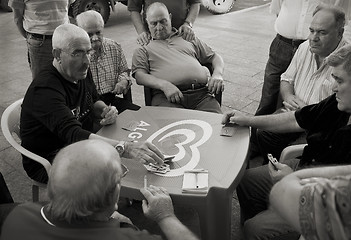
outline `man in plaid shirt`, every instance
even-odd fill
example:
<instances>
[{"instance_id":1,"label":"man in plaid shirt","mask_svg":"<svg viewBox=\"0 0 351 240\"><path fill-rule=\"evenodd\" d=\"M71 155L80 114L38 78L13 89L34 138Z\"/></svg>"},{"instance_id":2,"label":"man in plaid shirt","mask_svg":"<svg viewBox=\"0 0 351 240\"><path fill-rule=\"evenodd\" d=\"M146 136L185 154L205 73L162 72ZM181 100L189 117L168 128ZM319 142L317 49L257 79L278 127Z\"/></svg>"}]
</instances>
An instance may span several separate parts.
<instances>
[{"instance_id":1,"label":"man in plaid shirt","mask_svg":"<svg viewBox=\"0 0 351 240\"><path fill-rule=\"evenodd\" d=\"M100 96L100 100L104 101L108 105L114 105L120 113L127 109L138 110L140 107L132 103L129 100L116 96L120 94L126 94L132 84L129 75L130 71L127 65L127 63L121 47L116 41L103 37L102 32L104 26L104 22L101 14L93 10L89 10L80 14L76 17L77 25L87 31L91 40L92 47L95 51L90 60L90 67L97 90Z\"/></svg>"}]
</instances>

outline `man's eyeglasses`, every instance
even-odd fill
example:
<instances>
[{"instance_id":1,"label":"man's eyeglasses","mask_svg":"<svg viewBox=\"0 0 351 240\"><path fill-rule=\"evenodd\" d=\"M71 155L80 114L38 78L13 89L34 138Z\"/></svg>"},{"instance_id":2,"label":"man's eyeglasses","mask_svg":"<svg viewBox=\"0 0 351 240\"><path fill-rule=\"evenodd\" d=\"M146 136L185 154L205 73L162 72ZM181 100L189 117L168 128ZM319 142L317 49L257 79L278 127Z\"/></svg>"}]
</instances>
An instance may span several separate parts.
<instances>
[{"instance_id":1,"label":"man's eyeglasses","mask_svg":"<svg viewBox=\"0 0 351 240\"><path fill-rule=\"evenodd\" d=\"M90 49L86 51L81 50L77 50L73 52L69 52L62 49L61 50L61 51L66 53L70 55L71 57L76 58L82 58L86 56L89 58L95 53L95 50L91 49Z\"/></svg>"}]
</instances>

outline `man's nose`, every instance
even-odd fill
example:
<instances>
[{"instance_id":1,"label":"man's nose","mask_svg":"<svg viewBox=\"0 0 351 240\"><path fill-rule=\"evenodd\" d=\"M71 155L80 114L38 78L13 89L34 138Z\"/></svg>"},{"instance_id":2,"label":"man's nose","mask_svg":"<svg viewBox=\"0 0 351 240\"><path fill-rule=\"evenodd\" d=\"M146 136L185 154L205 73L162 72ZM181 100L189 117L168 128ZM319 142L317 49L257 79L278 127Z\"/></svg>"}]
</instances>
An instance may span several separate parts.
<instances>
[{"instance_id":1,"label":"man's nose","mask_svg":"<svg viewBox=\"0 0 351 240\"><path fill-rule=\"evenodd\" d=\"M91 37L91 41L95 41L99 40L99 37L95 34L94 33Z\"/></svg>"},{"instance_id":2,"label":"man's nose","mask_svg":"<svg viewBox=\"0 0 351 240\"><path fill-rule=\"evenodd\" d=\"M319 39L318 33L310 33L309 35L309 39L313 41L318 41Z\"/></svg>"},{"instance_id":3,"label":"man's nose","mask_svg":"<svg viewBox=\"0 0 351 240\"><path fill-rule=\"evenodd\" d=\"M332 86L332 91L336 93L338 90L338 85L336 81L335 80Z\"/></svg>"}]
</instances>

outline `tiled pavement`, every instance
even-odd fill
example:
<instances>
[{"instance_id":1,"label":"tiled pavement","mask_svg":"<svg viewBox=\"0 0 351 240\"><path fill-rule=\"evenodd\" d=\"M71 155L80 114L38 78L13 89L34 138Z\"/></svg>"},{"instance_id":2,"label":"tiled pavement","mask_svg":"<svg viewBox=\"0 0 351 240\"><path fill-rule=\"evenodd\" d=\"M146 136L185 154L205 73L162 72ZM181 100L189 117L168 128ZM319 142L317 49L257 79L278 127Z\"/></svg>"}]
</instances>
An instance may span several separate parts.
<instances>
[{"instance_id":1,"label":"tiled pavement","mask_svg":"<svg viewBox=\"0 0 351 240\"><path fill-rule=\"evenodd\" d=\"M209 44L225 59L225 88L222 107L223 111L234 109L250 114L254 113L258 105L263 79L264 69L268 56L269 45L275 34L273 27L275 17L269 14L268 3L260 7L233 12L223 15L213 15L202 9L194 27L197 36ZM0 10L0 71L0 114L11 103L17 99L22 98L31 80L31 76L26 59L26 43L17 30L13 21L12 13L7 13ZM9 145L0 132L0 169L16 202L31 201L30 183L21 165L20 155ZM112 13L111 18L105 27L104 36L117 40L121 44L130 66L133 51L136 47L136 35L125 6L118 4L117 13ZM198 224L195 212L180 207L177 211L181 220L185 222L192 230L198 233ZM233 206L232 231L232 239L242 239L239 223L239 209L237 201L234 196ZM134 84L132 88L133 100L136 104L144 105L142 87ZM136 206L128 210L135 218L140 218L140 213ZM152 224L138 219L141 224L141 228L148 227L153 231Z\"/></svg>"}]
</instances>

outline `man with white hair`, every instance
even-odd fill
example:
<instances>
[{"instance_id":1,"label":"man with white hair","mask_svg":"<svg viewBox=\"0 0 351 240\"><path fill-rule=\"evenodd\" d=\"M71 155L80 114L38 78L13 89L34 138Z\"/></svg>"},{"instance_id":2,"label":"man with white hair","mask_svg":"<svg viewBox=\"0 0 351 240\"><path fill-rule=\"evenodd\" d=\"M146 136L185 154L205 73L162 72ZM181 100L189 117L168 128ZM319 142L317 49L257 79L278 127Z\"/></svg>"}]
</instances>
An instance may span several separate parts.
<instances>
[{"instance_id":1,"label":"man with white hair","mask_svg":"<svg viewBox=\"0 0 351 240\"><path fill-rule=\"evenodd\" d=\"M53 65L47 68L38 75L37 80L32 82L27 91L23 100L20 123L20 133L23 147L47 159L51 162L59 149L67 145L85 139L101 139L116 147L122 157L135 158L142 162L151 162L157 164L163 163L163 157L161 153L153 144L146 142L141 143L120 141L102 137L93 133L94 118L100 118L100 125L107 125L115 122L118 112L114 106L108 106L102 101L98 99L98 94L94 85L89 68L90 57L92 49L88 34L81 28L72 24L65 24L56 28L53 35ZM23 156L24 169L31 178L41 182L47 182L48 177L44 168L33 160Z\"/></svg>"},{"instance_id":2,"label":"man with white hair","mask_svg":"<svg viewBox=\"0 0 351 240\"><path fill-rule=\"evenodd\" d=\"M49 203L45 205L38 203L25 203L14 209L8 217L4 224L1 239L5 240L20 239L74 239L78 240L101 239L107 240L126 239L163 239L159 236L151 235L146 231L138 231L133 228L122 227L120 223L130 220L117 212L122 176L121 160L114 148L105 142L98 140L85 140L70 145L61 150L56 156L50 172L48 187ZM140 189L145 198L142 205L144 213L148 218L157 222L167 239L189 239L194 240L198 238L186 228L175 216L171 198L165 189L152 186Z\"/></svg>"},{"instance_id":3,"label":"man with white hair","mask_svg":"<svg viewBox=\"0 0 351 240\"><path fill-rule=\"evenodd\" d=\"M94 10L91 10L80 13L76 18L77 25L85 30L88 34L92 45L93 53L90 60L90 67L95 85L96 85L100 100L104 101L107 105L111 104L116 107L119 113L120 113L127 109L138 110L140 107L132 103L129 100L116 96L120 94L126 94L129 90L132 84L129 74L130 70L128 67L127 62L120 44L113 40L103 37L104 21L100 13Z\"/></svg>"}]
</instances>

